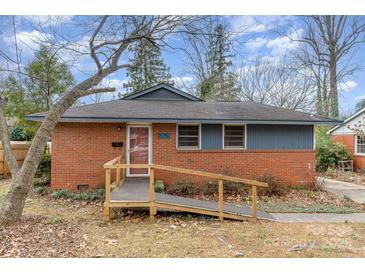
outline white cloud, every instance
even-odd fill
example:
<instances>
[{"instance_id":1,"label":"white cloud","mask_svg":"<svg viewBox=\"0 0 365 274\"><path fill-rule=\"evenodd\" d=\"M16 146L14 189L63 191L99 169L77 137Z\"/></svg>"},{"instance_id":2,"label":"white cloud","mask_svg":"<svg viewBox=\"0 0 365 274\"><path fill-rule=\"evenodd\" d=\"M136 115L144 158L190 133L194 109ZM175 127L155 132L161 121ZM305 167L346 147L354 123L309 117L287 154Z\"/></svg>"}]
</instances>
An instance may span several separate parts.
<instances>
[{"instance_id":1,"label":"white cloud","mask_svg":"<svg viewBox=\"0 0 365 274\"><path fill-rule=\"evenodd\" d=\"M356 88L358 86L358 82L357 84L356 82L352 80L349 80L343 83L340 83L339 86L340 91L345 92L349 92Z\"/></svg>"},{"instance_id":2,"label":"white cloud","mask_svg":"<svg viewBox=\"0 0 365 274\"><path fill-rule=\"evenodd\" d=\"M63 15L53 16L44 15L40 16L24 16L25 19L33 23L34 24L46 27L54 26L62 24L69 22L73 19L74 16L68 15Z\"/></svg>"},{"instance_id":3,"label":"white cloud","mask_svg":"<svg viewBox=\"0 0 365 274\"><path fill-rule=\"evenodd\" d=\"M285 25L289 23L287 22L294 19L290 16L250 16L244 15L246 16L233 16L232 20L232 24L233 30L236 34L238 36L249 33L259 33L266 32Z\"/></svg>"},{"instance_id":4,"label":"white cloud","mask_svg":"<svg viewBox=\"0 0 365 274\"><path fill-rule=\"evenodd\" d=\"M38 50L40 45L43 40L43 42L47 39L47 35L36 30L32 30L34 31L22 31L17 33L17 40L19 51L21 54L22 59L26 59L31 58L36 50ZM3 35L2 39L8 48L8 49L11 54L15 54L14 38L13 34Z\"/></svg>"},{"instance_id":5,"label":"white cloud","mask_svg":"<svg viewBox=\"0 0 365 274\"><path fill-rule=\"evenodd\" d=\"M288 51L296 49L299 45L297 44L299 43L292 40L287 36L282 36L268 41L267 44L267 48L271 49L272 50L271 54L274 56L283 55L285 55Z\"/></svg>"},{"instance_id":6,"label":"white cloud","mask_svg":"<svg viewBox=\"0 0 365 274\"><path fill-rule=\"evenodd\" d=\"M263 32L267 31L267 27L263 24L257 21L255 17L256 16L237 16L233 18L232 23L233 31L237 36L240 35L245 34L250 32L255 33Z\"/></svg>"},{"instance_id":7,"label":"white cloud","mask_svg":"<svg viewBox=\"0 0 365 274\"><path fill-rule=\"evenodd\" d=\"M174 82L174 86L177 88L182 88L189 84L193 81L193 78L189 76L181 76L183 77L175 76L177 77L172 77L172 79Z\"/></svg>"},{"instance_id":8,"label":"white cloud","mask_svg":"<svg viewBox=\"0 0 365 274\"><path fill-rule=\"evenodd\" d=\"M362 95L355 97L355 100L358 101L365 99L365 95Z\"/></svg>"},{"instance_id":9,"label":"white cloud","mask_svg":"<svg viewBox=\"0 0 365 274\"><path fill-rule=\"evenodd\" d=\"M119 92L123 92L125 91L123 87L123 85L127 83L128 81L124 79L125 80L121 80L116 78L112 78L108 77L110 78L104 78L100 84L100 87L109 87L116 88L116 91Z\"/></svg>"},{"instance_id":10,"label":"white cloud","mask_svg":"<svg viewBox=\"0 0 365 274\"><path fill-rule=\"evenodd\" d=\"M248 40L245 44L245 47L251 51L254 51L258 49L267 44L268 40L262 37L256 37L258 38Z\"/></svg>"}]
</instances>

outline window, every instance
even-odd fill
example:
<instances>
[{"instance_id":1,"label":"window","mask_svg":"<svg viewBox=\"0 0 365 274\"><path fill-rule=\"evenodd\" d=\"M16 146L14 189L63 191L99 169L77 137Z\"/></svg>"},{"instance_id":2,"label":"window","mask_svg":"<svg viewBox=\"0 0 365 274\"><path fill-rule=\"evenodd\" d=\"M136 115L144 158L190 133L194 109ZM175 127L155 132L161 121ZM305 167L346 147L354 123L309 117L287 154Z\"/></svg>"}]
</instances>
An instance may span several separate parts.
<instances>
[{"instance_id":1,"label":"window","mask_svg":"<svg viewBox=\"0 0 365 274\"><path fill-rule=\"evenodd\" d=\"M365 136L356 136L356 153L361 154L365 154Z\"/></svg>"},{"instance_id":2,"label":"window","mask_svg":"<svg viewBox=\"0 0 365 274\"><path fill-rule=\"evenodd\" d=\"M237 148L241 148L239 149L245 148L245 126L243 125L224 125L224 134L223 132L224 140L224 148L233 148L231 149Z\"/></svg>"},{"instance_id":3,"label":"window","mask_svg":"<svg viewBox=\"0 0 365 274\"><path fill-rule=\"evenodd\" d=\"M200 149L200 125L178 125L178 131L177 138L178 146L176 146L180 149Z\"/></svg>"}]
</instances>

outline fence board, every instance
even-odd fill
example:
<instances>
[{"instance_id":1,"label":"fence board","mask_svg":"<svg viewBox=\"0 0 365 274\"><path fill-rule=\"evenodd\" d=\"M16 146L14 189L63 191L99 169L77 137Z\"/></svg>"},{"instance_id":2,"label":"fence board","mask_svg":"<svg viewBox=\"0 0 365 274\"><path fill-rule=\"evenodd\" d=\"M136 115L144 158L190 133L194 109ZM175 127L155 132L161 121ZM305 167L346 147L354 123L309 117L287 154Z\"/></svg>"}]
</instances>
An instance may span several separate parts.
<instances>
[{"instance_id":1,"label":"fence board","mask_svg":"<svg viewBox=\"0 0 365 274\"><path fill-rule=\"evenodd\" d=\"M11 142L12 150L13 148L14 155L19 165L22 165L27 153L30 146L30 143L26 142ZM0 144L0 175L6 175L10 174L10 170L5 160L3 148L1 142Z\"/></svg>"}]
</instances>

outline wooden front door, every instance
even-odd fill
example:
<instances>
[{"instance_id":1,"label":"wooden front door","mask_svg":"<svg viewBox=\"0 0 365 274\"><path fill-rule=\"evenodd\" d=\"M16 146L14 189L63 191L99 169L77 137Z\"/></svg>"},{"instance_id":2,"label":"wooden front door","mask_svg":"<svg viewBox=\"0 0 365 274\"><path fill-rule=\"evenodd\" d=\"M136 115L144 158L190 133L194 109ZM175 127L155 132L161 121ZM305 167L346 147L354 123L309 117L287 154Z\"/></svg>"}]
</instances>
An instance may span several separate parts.
<instances>
[{"instance_id":1,"label":"wooden front door","mask_svg":"<svg viewBox=\"0 0 365 274\"><path fill-rule=\"evenodd\" d=\"M128 126L127 129L128 133L127 134L127 164L149 164L151 157L151 141L150 126L136 126ZM132 168L127 170L127 176L149 176L149 169L145 168Z\"/></svg>"}]
</instances>

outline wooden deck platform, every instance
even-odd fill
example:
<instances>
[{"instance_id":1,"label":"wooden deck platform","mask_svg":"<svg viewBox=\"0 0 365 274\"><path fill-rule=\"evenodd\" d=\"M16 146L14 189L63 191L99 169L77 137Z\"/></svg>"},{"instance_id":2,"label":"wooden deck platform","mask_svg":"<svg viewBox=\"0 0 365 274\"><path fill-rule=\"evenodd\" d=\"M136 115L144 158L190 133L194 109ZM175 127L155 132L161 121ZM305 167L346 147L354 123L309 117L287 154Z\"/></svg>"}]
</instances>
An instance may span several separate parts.
<instances>
[{"instance_id":1,"label":"wooden deck platform","mask_svg":"<svg viewBox=\"0 0 365 274\"><path fill-rule=\"evenodd\" d=\"M110 201L109 206L113 207L136 208L134 207L146 208L146 209L150 207L150 184L148 176L147 178L125 178L120 187L114 189L110 194ZM166 209L201 214L220 217L219 206L216 201L206 201L159 193L155 193L155 199L154 203L156 207L156 210L162 209ZM224 207L223 216L224 218L241 220L252 219L252 208L247 206L244 207L226 203L224 203ZM261 211L257 211L257 219L260 219L274 221L274 218L268 213Z\"/></svg>"}]
</instances>

